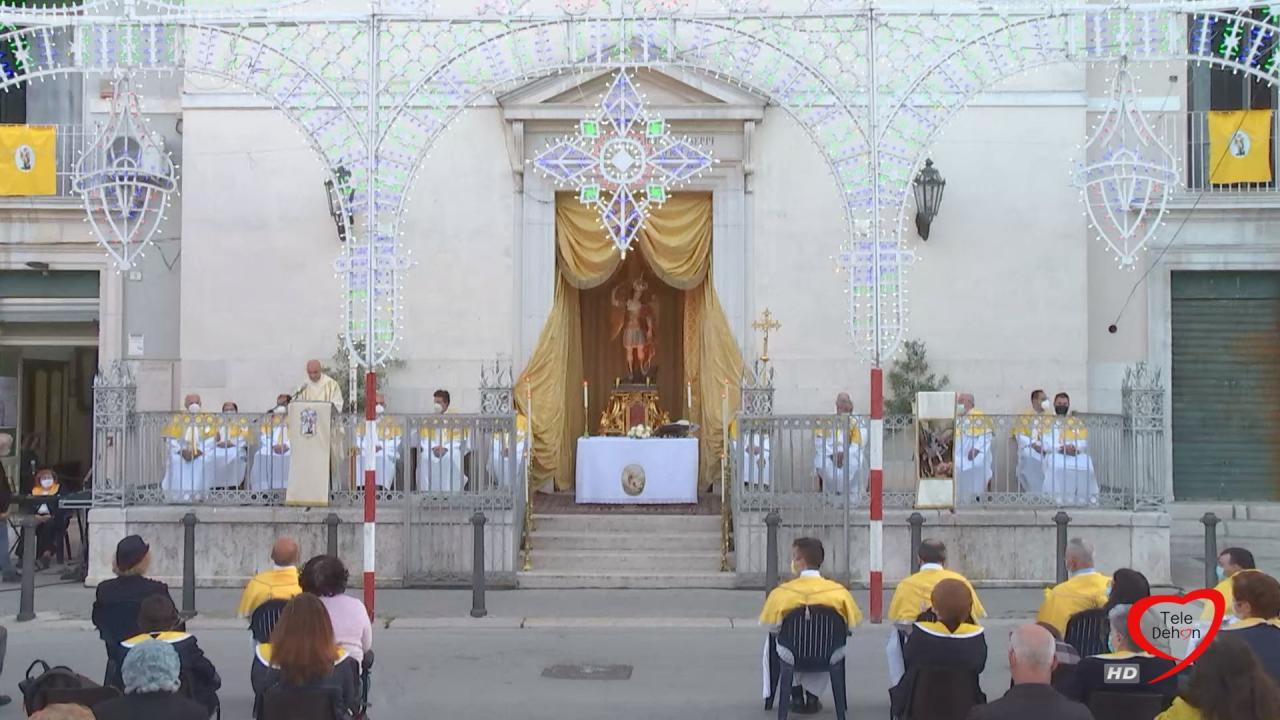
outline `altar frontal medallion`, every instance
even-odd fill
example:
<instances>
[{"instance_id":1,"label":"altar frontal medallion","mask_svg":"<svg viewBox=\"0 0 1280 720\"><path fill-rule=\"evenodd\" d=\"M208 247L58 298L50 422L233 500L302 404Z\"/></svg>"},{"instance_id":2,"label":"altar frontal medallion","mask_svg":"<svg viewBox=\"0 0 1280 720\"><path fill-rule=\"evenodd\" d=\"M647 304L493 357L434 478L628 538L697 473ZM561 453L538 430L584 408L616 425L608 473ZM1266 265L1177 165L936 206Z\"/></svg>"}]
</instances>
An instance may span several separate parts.
<instances>
[{"instance_id":1,"label":"altar frontal medallion","mask_svg":"<svg viewBox=\"0 0 1280 720\"><path fill-rule=\"evenodd\" d=\"M633 497L638 496L643 492L645 485L645 472L642 466L635 463L624 466L621 475L621 487L626 494Z\"/></svg>"}]
</instances>

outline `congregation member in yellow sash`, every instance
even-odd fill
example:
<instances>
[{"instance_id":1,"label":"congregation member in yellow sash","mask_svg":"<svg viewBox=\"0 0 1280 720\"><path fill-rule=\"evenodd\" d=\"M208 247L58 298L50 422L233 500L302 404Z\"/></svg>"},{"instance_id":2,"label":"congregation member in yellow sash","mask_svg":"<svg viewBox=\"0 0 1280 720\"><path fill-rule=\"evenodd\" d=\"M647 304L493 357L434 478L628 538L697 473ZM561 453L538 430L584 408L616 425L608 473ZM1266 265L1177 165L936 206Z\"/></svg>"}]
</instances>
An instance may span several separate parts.
<instances>
[{"instance_id":1,"label":"congregation member in yellow sash","mask_svg":"<svg viewBox=\"0 0 1280 720\"><path fill-rule=\"evenodd\" d=\"M276 405L271 414L262 420L260 426L258 447L250 470L248 486L251 491L262 491L277 489L283 489L287 486L291 448L289 440L287 424L287 407L290 401L290 396L286 394L279 394L276 400Z\"/></svg>"},{"instance_id":2,"label":"congregation member in yellow sash","mask_svg":"<svg viewBox=\"0 0 1280 720\"><path fill-rule=\"evenodd\" d=\"M1179 695L1166 711L1156 716L1155 720L1272 720L1280 717L1280 687L1268 677L1250 648L1242 642L1228 635L1219 635L1196 661L1189 678Z\"/></svg>"},{"instance_id":3,"label":"congregation member in yellow sash","mask_svg":"<svg viewBox=\"0 0 1280 720\"><path fill-rule=\"evenodd\" d=\"M36 568L42 571L50 566L57 547L66 531L70 516L54 502L63 492L56 474L52 468L44 467L35 472L31 496L50 499L50 503L42 503L36 507L34 513L39 524L35 529L37 551ZM20 532L14 552L16 557L22 558L25 551L25 535Z\"/></svg>"},{"instance_id":4,"label":"congregation member in yellow sash","mask_svg":"<svg viewBox=\"0 0 1280 720\"><path fill-rule=\"evenodd\" d=\"M373 450L375 461L375 482L378 487L384 489L393 489L395 485L397 465L399 463L404 430L402 425L394 419L385 416L386 400L382 393L377 393L376 398L375 412L377 416L377 436ZM369 451L367 435L362 431L358 438L361 461L357 466L355 481L357 487L362 489L364 482L364 454Z\"/></svg>"},{"instance_id":5,"label":"congregation member in yellow sash","mask_svg":"<svg viewBox=\"0 0 1280 720\"><path fill-rule=\"evenodd\" d=\"M1091 544L1080 538L1073 538L1068 542L1065 554L1065 562L1069 575L1068 580L1046 590L1044 599L1037 615L1037 620L1051 624L1060 634L1064 634L1070 617L1081 611L1103 607L1107 603L1110 578L1096 571L1094 567L1094 550Z\"/></svg>"},{"instance_id":6,"label":"congregation member in yellow sash","mask_svg":"<svg viewBox=\"0 0 1280 720\"><path fill-rule=\"evenodd\" d=\"M829 429L820 429L815 432L815 447L814 466L823 491L839 493L844 492L846 477L854 492L865 491L866 479L863 461L863 434L857 420L852 415L854 407L851 397L846 392L840 392L835 399L836 427ZM849 426L848 438L840 438L837 429L846 420Z\"/></svg>"},{"instance_id":7,"label":"congregation member in yellow sash","mask_svg":"<svg viewBox=\"0 0 1280 720\"><path fill-rule=\"evenodd\" d=\"M262 707L265 695L275 689L312 692L329 695L335 710L334 718L347 718L357 707L359 700L360 669L358 663L336 642L334 630L327 610L319 598L306 592L294 596L284 608L268 642L257 644L250 679L255 695L253 718L262 717Z\"/></svg>"},{"instance_id":8,"label":"congregation member in yellow sash","mask_svg":"<svg viewBox=\"0 0 1280 720\"><path fill-rule=\"evenodd\" d=\"M973 592L966 583L957 579L946 579L936 584L931 591L929 603L936 615L936 620L914 622L903 650L904 670L901 680L890 689L891 707L890 718L912 717L911 702L920 671L925 668L945 669L971 674L972 680L971 692L973 705L985 704L986 698L978 680L985 667L988 650L983 628L970 622L975 611Z\"/></svg>"},{"instance_id":9,"label":"congregation member in yellow sash","mask_svg":"<svg viewBox=\"0 0 1280 720\"><path fill-rule=\"evenodd\" d=\"M1043 461L1044 491L1060 505L1085 505L1097 502L1099 490L1088 449L1088 430L1084 422L1070 412L1070 398L1066 392L1058 392L1053 401L1055 415L1044 432L1041 441L1046 454Z\"/></svg>"},{"instance_id":10,"label":"congregation member in yellow sash","mask_svg":"<svg viewBox=\"0 0 1280 720\"><path fill-rule=\"evenodd\" d=\"M957 397L957 413L954 449L955 466L954 473L956 498L959 503L974 503L988 490L988 485L993 475L993 456L991 447L994 433L992 424L983 412L975 408L975 399L971 393L959 393Z\"/></svg>"},{"instance_id":11,"label":"congregation member in yellow sash","mask_svg":"<svg viewBox=\"0 0 1280 720\"><path fill-rule=\"evenodd\" d=\"M273 568L258 573L248 581L241 595L237 614L244 618L250 617L257 608L268 600L288 600L302 592L300 585L298 565L300 561L300 547L295 539L288 537L280 537L274 542L270 555Z\"/></svg>"},{"instance_id":12,"label":"congregation member in yellow sash","mask_svg":"<svg viewBox=\"0 0 1280 720\"><path fill-rule=\"evenodd\" d=\"M1154 680L1175 667L1176 661L1153 655L1142 650L1131 636L1128 626L1129 615L1132 605L1121 604L1114 607L1108 613L1110 628L1107 642L1110 652L1084 657L1076 667L1076 672L1058 688L1067 697L1088 706L1092 695L1097 692L1116 693L1141 693L1160 694L1169 704L1177 693L1179 680L1175 673L1153 684ZM1108 682L1106 677L1107 667L1118 663L1138 666L1140 679L1136 683L1122 684ZM1145 632L1162 623L1154 609L1149 609L1140 624Z\"/></svg>"},{"instance_id":13,"label":"congregation member in yellow sash","mask_svg":"<svg viewBox=\"0 0 1280 720\"><path fill-rule=\"evenodd\" d=\"M119 689L124 687L121 671L124 661L135 647L147 641L157 640L173 647L179 658L180 676L183 680L183 692L205 708L209 716L215 715L220 707L217 692L221 686L221 678L214 665L199 646L195 636L181 629L184 625L170 595L150 595L143 599L139 606L138 622L139 634L120 642L122 649L121 662L112 666L113 675L108 684Z\"/></svg>"},{"instance_id":14,"label":"congregation member in yellow sash","mask_svg":"<svg viewBox=\"0 0 1280 720\"><path fill-rule=\"evenodd\" d=\"M222 404L222 414L217 420L217 426L212 448L209 453L209 460L211 468L211 487L215 489L239 489L245 481L248 464L248 440L250 435L247 419L237 415L239 411L236 403L228 401Z\"/></svg>"},{"instance_id":15,"label":"congregation member in yellow sash","mask_svg":"<svg viewBox=\"0 0 1280 720\"><path fill-rule=\"evenodd\" d=\"M796 577L770 591L759 617L759 623L770 630L771 636L779 630L784 617L793 610L810 605L818 605L833 608L842 616L851 630L862 621L862 614L847 588L839 583L822 577L819 570L826 556L822 543L816 538L798 538L793 542L791 568ZM803 714L814 714L821 709L820 697L826 690L830 682L829 673L798 673L794 674L790 697L779 697L778 702L790 701L792 711ZM763 697L767 699L773 694L773 680L769 671L772 642L766 641L762 657L764 685Z\"/></svg>"},{"instance_id":16,"label":"congregation member in yellow sash","mask_svg":"<svg viewBox=\"0 0 1280 720\"><path fill-rule=\"evenodd\" d=\"M441 425L427 424L420 431L420 450L416 482L419 491L448 492L459 492L463 490L466 479L464 473L464 460L470 449L464 431ZM448 413L451 397L447 390L439 389L433 393L433 414L442 415Z\"/></svg>"},{"instance_id":17,"label":"congregation member in yellow sash","mask_svg":"<svg viewBox=\"0 0 1280 720\"><path fill-rule=\"evenodd\" d=\"M217 431L214 415L202 412L201 397L197 394L187 394L182 402L186 412L173 415L161 433L167 444L167 469L161 487L169 497L176 500L187 501L197 498L210 487L213 469L206 456L212 448Z\"/></svg>"},{"instance_id":18,"label":"congregation member in yellow sash","mask_svg":"<svg viewBox=\"0 0 1280 720\"><path fill-rule=\"evenodd\" d=\"M1222 628L1222 633L1242 640L1252 649L1262 667L1276 683L1280 683L1280 581L1262 572L1239 572L1232 578L1234 614L1238 619Z\"/></svg>"},{"instance_id":19,"label":"congregation member in yellow sash","mask_svg":"<svg viewBox=\"0 0 1280 720\"><path fill-rule=\"evenodd\" d=\"M528 421L524 414L516 413L514 435L496 434L492 437L489 465L490 471L493 475L493 481L496 486L507 487L512 477L517 484L524 483L526 445L529 439Z\"/></svg>"},{"instance_id":20,"label":"congregation member in yellow sash","mask_svg":"<svg viewBox=\"0 0 1280 720\"><path fill-rule=\"evenodd\" d=\"M945 544L935 539L923 539L920 544L918 556L921 563L919 571L902 580L895 589L888 612L889 620L896 622L914 623L921 613L930 608L933 587L945 580L956 580L962 582L969 590L973 597L972 603L973 619L982 619L987 615L975 589L963 575L945 567L947 556Z\"/></svg>"},{"instance_id":21,"label":"congregation member in yellow sash","mask_svg":"<svg viewBox=\"0 0 1280 720\"><path fill-rule=\"evenodd\" d=\"M1044 480L1044 462L1045 450L1041 439L1052 421L1051 411L1053 406L1044 390L1036 389L1031 393L1030 400L1032 413L1020 416L1014 427L1013 436L1018 448L1016 475L1021 491L1025 493L1038 494L1043 490Z\"/></svg>"},{"instance_id":22,"label":"congregation member in yellow sash","mask_svg":"<svg viewBox=\"0 0 1280 720\"><path fill-rule=\"evenodd\" d=\"M743 484L750 488L757 489L767 489L770 485L770 465L771 445L768 433L754 430L739 438L736 418L730 421L729 434L731 441L741 445ZM815 466L819 458L815 457Z\"/></svg>"},{"instance_id":23,"label":"congregation member in yellow sash","mask_svg":"<svg viewBox=\"0 0 1280 720\"><path fill-rule=\"evenodd\" d=\"M1256 565L1253 554L1249 550L1238 547L1231 547L1223 550L1218 554L1216 570L1219 583L1213 588L1223 595L1225 602L1225 611L1223 621L1224 626L1228 625L1236 619L1234 612L1233 579L1239 574L1245 572L1257 572ZM1211 621L1215 610L1211 604L1207 604L1200 618Z\"/></svg>"}]
</instances>

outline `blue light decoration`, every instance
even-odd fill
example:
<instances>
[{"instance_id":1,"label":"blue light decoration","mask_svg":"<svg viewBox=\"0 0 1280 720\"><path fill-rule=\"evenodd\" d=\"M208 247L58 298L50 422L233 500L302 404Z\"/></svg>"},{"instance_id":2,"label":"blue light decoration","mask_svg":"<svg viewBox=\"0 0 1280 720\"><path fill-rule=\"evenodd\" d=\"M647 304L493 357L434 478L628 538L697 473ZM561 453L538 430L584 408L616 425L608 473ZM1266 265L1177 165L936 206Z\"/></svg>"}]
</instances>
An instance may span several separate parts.
<instances>
[{"instance_id":1,"label":"blue light decoration","mask_svg":"<svg viewBox=\"0 0 1280 720\"><path fill-rule=\"evenodd\" d=\"M580 203L595 207L602 225L621 254L625 256L646 221L652 206L661 206L670 195L671 189L697 176L715 163L713 156L700 150L684 138L672 138L664 120L648 113L643 96L639 93L626 70L620 70L614 77L595 116L579 121L577 135L553 141L533 162L537 169L560 184L575 187Z\"/></svg>"}]
</instances>

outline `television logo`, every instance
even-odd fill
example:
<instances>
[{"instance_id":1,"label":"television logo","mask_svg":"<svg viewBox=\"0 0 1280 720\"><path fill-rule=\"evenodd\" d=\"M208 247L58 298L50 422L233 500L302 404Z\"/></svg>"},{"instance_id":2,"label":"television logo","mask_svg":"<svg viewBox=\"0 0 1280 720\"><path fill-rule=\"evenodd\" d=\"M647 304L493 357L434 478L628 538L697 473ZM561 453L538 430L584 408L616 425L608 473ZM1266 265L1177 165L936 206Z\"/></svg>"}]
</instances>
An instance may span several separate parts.
<instances>
[{"instance_id":1,"label":"television logo","mask_svg":"<svg viewBox=\"0 0 1280 720\"><path fill-rule=\"evenodd\" d=\"M1129 663L1105 663L1103 669L1104 684L1113 685L1134 685L1140 682L1140 669L1137 664Z\"/></svg>"}]
</instances>

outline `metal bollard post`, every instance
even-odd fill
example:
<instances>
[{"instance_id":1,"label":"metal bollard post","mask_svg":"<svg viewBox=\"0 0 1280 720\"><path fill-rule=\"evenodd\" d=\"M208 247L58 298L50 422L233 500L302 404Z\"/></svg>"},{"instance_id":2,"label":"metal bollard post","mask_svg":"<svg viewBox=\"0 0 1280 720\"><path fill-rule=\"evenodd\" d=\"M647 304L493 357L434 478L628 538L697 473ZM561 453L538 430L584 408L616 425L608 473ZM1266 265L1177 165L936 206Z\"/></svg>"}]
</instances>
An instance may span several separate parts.
<instances>
[{"instance_id":1,"label":"metal bollard post","mask_svg":"<svg viewBox=\"0 0 1280 720\"><path fill-rule=\"evenodd\" d=\"M330 556L337 557L339 552L338 543L338 527L341 521L340 517L335 513L331 513L323 520L326 526L327 536L327 549L326 553Z\"/></svg>"},{"instance_id":2,"label":"metal bollard post","mask_svg":"<svg viewBox=\"0 0 1280 720\"><path fill-rule=\"evenodd\" d=\"M21 517L20 524L23 540L22 572L20 598L20 608L16 619L20 622L29 621L35 619L34 602L35 578L36 571L35 564L37 553L35 531L38 521L37 516L28 514Z\"/></svg>"},{"instance_id":3,"label":"metal bollard post","mask_svg":"<svg viewBox=\"0 0 1280 720\"><path fill-rule=\"evenodd\" d=\"M195 547L195 529L197 518L193 512L187 512L181 520L184 527L183 589L182 594L182 606L181 615L185 618L190 619L196 615L195 594L195 584L196 580L195 565L196 552Z\"/></svg>"},{"instance_id":4,"label":"metal bollard post","mask_svg":"<svg viewBox=\"0 0 1280 720\"><path fill-rule=\"evenodd\" d=\"M1060 583L1066 581L1068 577L1065 554L1068 542L1068 525L1071 519L1065 511L1059 510L1053 519L1057 526L1056 559L1056 582Z\"/></svg>"},{"instance_id":5,"label":"metal bollard post","mask_svg":"<svg viewBox=\"0 0 1280 720\"><path fill-rule=\"evenodd\" d=\"M775 510L771 510L766 516L764 521L767 527L767 544L765 590L767 594L778 585L779 578L778 555L778 531L781 520L780 514Z\"/></svg>"},{"instance_id":6,"label":"metal bollard post","mask_svg":"<svg viewBox=\"0 0 1280 720\"><path fill-rule=\"evenodd\" d=\"M485 563L484 528L487 519L483 512L477 511L471 518L474 533L473 542L473 557L472 580L473 599L470 614L474 619L487 616L487 610L485 606L485 578L484 567Z\"/></svg>"},{"instance_id":7,"label":"metal bollard post","mask_svg":"<svg viewBox=\"0 0 1280 720\"><path fill-rule=\"evenodd\" d=\"M907 519L910 526L910 567L913 574L919 571L920 567L919 551L922 540L922 526L925 521L924 517L918 512L913 512Z\"/></svg>"},{"instance_id":8,"label":"metal bollard post","mask_svg":"<svg viewBox=\"0 0 1280 720\"><path fill-rule=\"evenodd\" d=\"M1216 586L1218 582L1216 572L1218 554L1216 532L1216 527L1220 520L1214 512L1207 512L1200 518L1205 527L1204 532L1204 538L1205 556L1204 560L1205 580L1205 587L1211 588Z\"/></svg>"}]
</instances>

